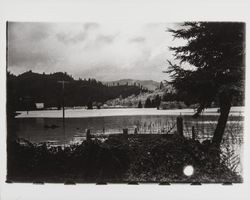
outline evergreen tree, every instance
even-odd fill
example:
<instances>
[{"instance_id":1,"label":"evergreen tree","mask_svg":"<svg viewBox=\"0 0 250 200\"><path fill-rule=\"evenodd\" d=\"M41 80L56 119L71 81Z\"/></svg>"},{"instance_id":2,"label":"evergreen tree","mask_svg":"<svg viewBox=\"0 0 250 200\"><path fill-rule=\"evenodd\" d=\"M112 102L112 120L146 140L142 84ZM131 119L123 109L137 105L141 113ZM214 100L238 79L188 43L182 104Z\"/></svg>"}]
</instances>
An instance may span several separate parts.
<instances>
[{"instance_id":1,"label":"evergreen tree","mask_svg":"<svg viewBox=\"0 0 250 200\"><path fill-rule=\"evenodd\" d=\"M187 41L186 45L177 47L169 47L174 53L175 58L181 62L179 63L173 63L169 61L170 69L166 72L170 73L172 79L171 83L175 86L178 96L187 104L199 103L195 117L199 116L203 109L210 106L215 99L219 100L220 114L212 141L215 146L219 147L222 140L232 102L235 97L243 96L244 92L245 49L245 23L222 23L200 22L192 22L190 23L184 23L181 28L175 30L169 29L175 38L183 39ZM192 66L192 69L187 69L187 67L183 67L183 63L186 63Z\"/></svg>"},{"instance_id":2,"label":"evergreen tree","mask_svg":"<svg viewBox=\"0 0 250 200\"><path fill-rule=\"evenodd\" d=\"M146 108L151 108L152 106L152 104L150 98L147 98L144 106Z\"/></svg>"},{"instance_id":3,"label":"evergreen tree","mask_svg":"<svg viewBox=\"0 0 250 200\"><path fill-rule=\"evenodd\" d=\"M158 95L156 95L155 102L155 108L156 106L158 110L161 102L161 97Z\"/></svg>"},{"instance_id":4,"label":"evergreen tree","mask_svg":"<svg viewBox=\"0 0 250 200\"><path fill-rule=\"evenodd\" d=\"M138 108L142 108L142 104L141 101L139 101L138 106Z\"/></svg>"},{"instance_id":5,"label":"evergreen tree","mask_svg":"<svg viewBox=\"0 0 250 200\"><path fill-rule=\"evenodd\" d=\"M87 109L93 109L92 101L89 101L87 105Z\"/></svg>"},{"instance_id":6,"label":"evergreen tree","mask_svg":"<svg viewBox=\"0 0 250 200\"><path fill-rule=\"evenodd\" d=\"M155 99L152 99L150 108L152 108L156 107Z\"/></svg>"},{"instance_id":7,"label":"evergreen tree","mask_svg":"<svg viewBox=\"0 0 250 200\"><path fill-rule=\"evenodd\" d=\"M162 82L160 82L160 89L164 89L162 88L164 87Z\"/></svg>"}]
</instances>

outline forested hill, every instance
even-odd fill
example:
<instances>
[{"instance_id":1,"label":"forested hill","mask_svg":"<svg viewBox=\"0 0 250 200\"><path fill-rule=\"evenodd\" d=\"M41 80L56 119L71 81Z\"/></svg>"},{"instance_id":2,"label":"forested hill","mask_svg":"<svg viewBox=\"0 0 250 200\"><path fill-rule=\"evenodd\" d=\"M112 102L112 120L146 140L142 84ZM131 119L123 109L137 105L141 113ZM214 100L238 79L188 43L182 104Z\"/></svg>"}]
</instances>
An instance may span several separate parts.
<instances>
[{"instance_id":1,"label":"forested hill","mask_svg":"<svg viewBox=\"0 0 250 200\"><path fill-rule=\"evenodd\" d=\"M138 85L142 86L142 87L147 89L153 91L158 88L160 87L160 83L152 80L142 80L126 79L120 79L122 80L112 81L107 82L104 84L113 85Z\"/></svg>"},{"instance_id":2,"label":"forested hill","mask_svg":"<svg viewBox=\"0 0 250 200\"><path fill-rule=\"evenodd\" d=\"M66 73L59 72L51 74L40 74L29 71L24 73L16 76L7 72L7 102L9 107L13 110L24 110L28 107L30 109L34 109L35 103L39 102L44 103L45 107L60 107L62 104L62 83L58 82L63 80L67 81L64 92L65 106L84 106L91 102L95 102L101 104L110 99L120 97L124 98L133 94L137 95L141 92L142 88L136 85L116 85L108 86L101 83L101 82L94 79L83 79L76 80L71 76Z\"/></svg>"}]
</instances>

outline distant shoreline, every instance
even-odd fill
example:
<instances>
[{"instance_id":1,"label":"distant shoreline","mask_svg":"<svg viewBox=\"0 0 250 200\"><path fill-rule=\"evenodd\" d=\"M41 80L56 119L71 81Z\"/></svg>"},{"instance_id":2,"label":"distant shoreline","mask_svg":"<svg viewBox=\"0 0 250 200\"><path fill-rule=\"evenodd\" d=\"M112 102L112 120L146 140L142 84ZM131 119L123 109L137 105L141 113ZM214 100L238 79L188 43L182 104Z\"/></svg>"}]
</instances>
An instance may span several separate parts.
<instances>
[{"instance_id":1,"label":"distant shoreline","mask_svg":"<svg viewBox=\"0 0 250 200\"><path fill-rule=\"evenodd\" d=\"M155 108L109 108L111 109L106 108L104 109L94 109L90 110L86 109L66 109L65 112L65 118L86 118L97 117L120 116L126 116L149 115L171 115L175 116L180 115L186 115L190 116L194 114L194 109L176 109L162 110L158 110ZM34 111L29 111L27 115L27 111L17 111L18 115L14 118L61 118L62 116L62 110L38 110ZM230 113L230 115L236 116L240 116L244 115L244 107L232 107ZM213 115L217 116L220 114L217 112L218 108L207 108L203 113L203 115Z\"/></svg>"}]
</instances>

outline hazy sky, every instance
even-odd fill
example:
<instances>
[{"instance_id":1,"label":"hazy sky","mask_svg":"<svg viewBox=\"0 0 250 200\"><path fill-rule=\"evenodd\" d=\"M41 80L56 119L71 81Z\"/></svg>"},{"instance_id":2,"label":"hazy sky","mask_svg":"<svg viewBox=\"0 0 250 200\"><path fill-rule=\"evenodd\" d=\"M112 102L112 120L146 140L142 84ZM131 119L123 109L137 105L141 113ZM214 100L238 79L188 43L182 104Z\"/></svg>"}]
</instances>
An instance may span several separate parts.
<instances>
[{"instance_id":1,"label":"hazy sky","mask_svg":"<svg viewBox=\"0 0 250 200\"><path fill-rule=\"evenodd\" d=\"M107 24L87 23L83 24L77 23L22 23L10 22L8 28L8 46L9 50L8 59L8 70L15 74L19 74L29 70L48 73L62 71L72 75L76 78L95 78L102 81L116 80L125 78L140 79L150 79L159 81L168 79L168 75L161 72L167 69L167 59L173 59L172 54L167 47L182 44L178 41L174 40L171 34L167 32L167 28L174 28L178 26L177 24L117 24Z\"/></svg>"}]
</instances>

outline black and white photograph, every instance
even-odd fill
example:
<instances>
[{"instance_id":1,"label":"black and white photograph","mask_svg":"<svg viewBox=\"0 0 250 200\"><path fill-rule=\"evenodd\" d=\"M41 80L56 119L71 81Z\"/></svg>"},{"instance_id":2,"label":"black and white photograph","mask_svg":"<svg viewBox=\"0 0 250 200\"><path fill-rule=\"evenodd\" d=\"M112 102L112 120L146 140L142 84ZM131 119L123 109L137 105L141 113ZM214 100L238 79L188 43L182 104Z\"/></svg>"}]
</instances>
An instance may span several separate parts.
<instances>
[{"instance_id":1,"label":"black and white photograph","mask_svg":"<svg viewBox=\"0 0 250 200\"><path fill-rule=\"evenodd\" d=\"M6 72L7 164L7 172L6 181L10 183L121 183L154 183L161 184L184 183L193 184L202 183L244 183L243 164L245 85L246 23L237 21L233 22L188 21L168 23L117 23L29 22L7 21L6 26L7 40L6 44L7 62Z\"/></svg>"}]
</instances>

